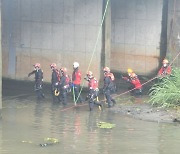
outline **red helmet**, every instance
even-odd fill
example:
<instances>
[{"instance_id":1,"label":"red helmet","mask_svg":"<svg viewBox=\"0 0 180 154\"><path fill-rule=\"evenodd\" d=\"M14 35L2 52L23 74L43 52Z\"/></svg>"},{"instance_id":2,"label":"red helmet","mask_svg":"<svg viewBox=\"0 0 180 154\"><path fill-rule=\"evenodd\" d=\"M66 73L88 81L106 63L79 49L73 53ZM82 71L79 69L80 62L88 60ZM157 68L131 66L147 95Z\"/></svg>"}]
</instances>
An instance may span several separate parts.
<instances>
[{"instance_id":1,"label":"red helmet","mask_svg":"<svg viewBox=\"0 0 180 154\"><path fill-rule=\"evenodd\" d=\"M88 71L87 74L88 77L91 78L93 77L93 75L92 71Z\"/></svg>"},{"instance_id":2,"label":"red helmet","mask_svg":"<svg viewBox=\"0 0 180 154\"><path fill-rule=\"evenodd\" d=\"M66 73L67 72L67 68L64 67L60 69L62 73Z\"/></svg>"},{"instance_id":3,"label":"red helmet","mask_svg":"<svg viewBox=\"0 0 180 154\"><path fill-rule=\"evenodd\" d=\"M164 59L162 63L164 64L168 64L169 63L167 59Z\"/></svg>"},{"instance_id":4,"label":"red helmet","mask_svg":"<svg viewBox=\"0 0 180 154\"><path fill-rule=\"evenodd\" d=\"M56 68L57 64L56 66L56 63L53 63L49 66L52 68Z\"/></svg>"},{"instance_id":5,"label":"red helmet","mask_svg":"<svg viewBox=\"0 0 180 154\"><path fill-rule=\"evenodd\" d=\"M103 70L104 72L108 72L109 73L110 72L110 68L109 67L105 67Z\"/></svg>"},{"instance_id":6,"label":"red helmet","mask_svg":"<svg viewBox=\"0 0 180 154\"><path fill-rule=\"evenodd\" d=\"M92 76L93 75L92 71L88 71L87 74L88 76Z\"/></svg>"},{"instance_id":7,"label":"red helmet","mask_svg":"<svg viewBox=\"0 0 180 154\"><path fill-rule=\"evenodd\" d=\"M40 63L37 63L33 65L36 69L36 67L40 68L41 67Z\"/></svg>"}]
</instances>

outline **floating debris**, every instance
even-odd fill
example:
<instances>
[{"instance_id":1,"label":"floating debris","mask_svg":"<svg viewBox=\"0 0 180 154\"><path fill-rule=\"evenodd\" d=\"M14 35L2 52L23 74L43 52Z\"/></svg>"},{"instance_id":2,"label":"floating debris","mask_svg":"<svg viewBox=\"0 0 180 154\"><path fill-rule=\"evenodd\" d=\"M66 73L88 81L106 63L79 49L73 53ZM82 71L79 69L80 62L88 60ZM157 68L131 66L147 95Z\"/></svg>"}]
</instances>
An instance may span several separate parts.
<instances>
[{"instance_id":1,"label":"floating debris","mask_svg":"<svg viewBox=\"0 0 180 154\"><path fill-rule=\"evenodd\" d=\"M44 142L46 143L43 143L39 144L39 146L44 147L51 145L53 145L59 143L59 140L55 138L44 138Z\"/></svg>"},{"instance_id":2,"label":"floating debris","mask_svg":"<svg viewBox=\"0 0 180 154\"><path fill-rule=\"evenodd\" d=\"M52 143L59 143L59 140L55 138L44 138L44 141L48 141Z\"/></svg>"},{"instance_id":3,"label":"floating debris","mask_svg":"<svg viewBox=\"0 0 180 154\"><path fill-rule=\"evenodd\" d=\"M32 141L20 141L23 143L30 143L31 145Z\"/></svg>"},{"instance_id":4,"label":"floating debris","mask_svg":"<svg viewBox=\"0 0 180 154\"><path fill-rule=\"evenodd\" d=\"M38 145L42 146L40 147L44 147L55 144L53 143L43 143Z\"/></svg>"},{"instance_id":5,"label":"floating debris","mask_svg":"<svg viewBox=\"0 0 180 154\"><path fill-rule=\"evenodd\" d=\"M114 128L116 125L114 124L109 123L105 122L99 122L98 124L97 122L97 127L101 128L110 129Z\"/></svg>"},{"instance_id":6,"label":"floating debris","mask_svg":"<svg viewBox=\"0 0 180 154\"><path fill-rule=\"evenodd\" d=\"M44 138L44 143L40 143L39 146L44 147L51 145L53 145L59 143L59 140L55 138ZM30 141L26 141L24 140L20 142L25 143L30 143L30 144L34 142Z\"/></svg>"}]
</instances>

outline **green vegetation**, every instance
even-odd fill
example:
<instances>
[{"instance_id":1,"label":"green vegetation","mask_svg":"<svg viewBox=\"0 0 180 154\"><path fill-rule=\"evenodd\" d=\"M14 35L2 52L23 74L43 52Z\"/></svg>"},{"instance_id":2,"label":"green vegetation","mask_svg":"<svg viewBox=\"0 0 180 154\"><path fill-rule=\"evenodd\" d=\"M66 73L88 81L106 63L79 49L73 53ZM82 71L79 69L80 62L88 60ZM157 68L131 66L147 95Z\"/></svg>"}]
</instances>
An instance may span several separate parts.
<instances>
[{"instance_id":1,"label":"green vegetation","mask_svg":"<svg viewBox=\"0 0 180 154\"><path fill-rule=\"evenodd\" d=\"M158 78L158 82L151 87L149 95L151 100L147 101L153 105L155 105L161 107L170 107L179 106L180 104L180 69L178 68L174 68L172 71L172 75L170 76L166 76L162 78Z\"/></svg>"}]
</instances>

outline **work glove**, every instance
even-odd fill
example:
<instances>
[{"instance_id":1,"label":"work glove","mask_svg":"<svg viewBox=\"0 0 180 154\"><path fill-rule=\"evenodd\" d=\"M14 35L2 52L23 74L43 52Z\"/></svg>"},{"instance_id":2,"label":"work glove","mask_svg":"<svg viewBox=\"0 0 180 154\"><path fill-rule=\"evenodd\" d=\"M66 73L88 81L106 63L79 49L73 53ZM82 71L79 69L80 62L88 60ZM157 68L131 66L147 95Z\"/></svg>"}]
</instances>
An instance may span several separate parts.
<instances>
[{"instance_id":1,"label":"work glove","mask_svg":"<svg viewBox=\"0 0 180 154\"><path fill-rule=\"evenodd\" d=\"M88 77L84 77L85 80L88 81L89 81L89 78Z\"/></svg>"}]
</instances>

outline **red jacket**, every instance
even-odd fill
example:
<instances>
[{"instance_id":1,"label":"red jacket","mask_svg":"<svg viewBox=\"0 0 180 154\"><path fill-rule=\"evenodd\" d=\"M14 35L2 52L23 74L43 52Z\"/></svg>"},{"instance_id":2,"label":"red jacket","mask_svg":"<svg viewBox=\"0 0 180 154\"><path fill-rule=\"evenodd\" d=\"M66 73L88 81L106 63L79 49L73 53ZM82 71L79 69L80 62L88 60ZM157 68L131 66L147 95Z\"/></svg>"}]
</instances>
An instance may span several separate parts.
<instances>
[{"instance_id":1,"label":"red jacket","mask_svg":"<svg viewBox=\"0 0 180 154\"><path fill-rule=\"evenodd\" d=\"M162 66L159 71L158 74L159 75L170 75L171 73L171 66L167 66L166 68Z\"/></svg>"},{"instance_id":2,"label":"red jacket","mask_svg":"<svg viewBox=\"0 0 180 154\"><path fill-rule=\"evenodd\" d=\"M134 85L135 89L141 89L142 87L142 86L139 79L137 78L133 79L132 78L130 82Z\"/></svg>"},{"instance_id":3,"label":"red jacket","mask_svg":"<svg viewBox=\"0 0 180 154\"><path fill-rule=\"evenodd\" d=\"M72 73L72 78L73 84L80 85L81 81L81 74L80 70L74 70L73 75Z\"/></svg>"},{"instance_id":4,"label":"red jacket","mask_svg":"<svg viewBox=\"0 0 180 154\"><path fill-rule=\"evenodd\" d=\"M98 82L95 78L91 78L93 79L90 79L88 85L89 89L93 89L94 90L98 89Z\"/></svg>"}]
</instances>

